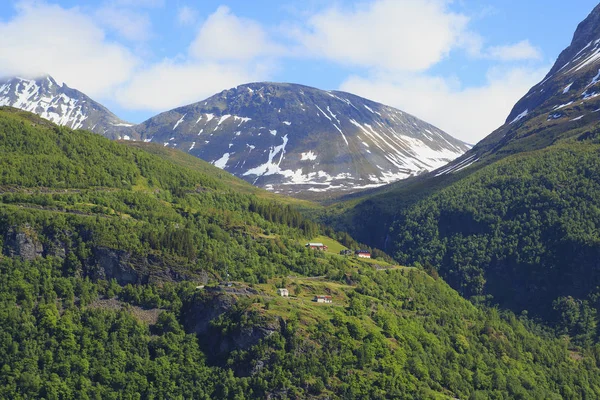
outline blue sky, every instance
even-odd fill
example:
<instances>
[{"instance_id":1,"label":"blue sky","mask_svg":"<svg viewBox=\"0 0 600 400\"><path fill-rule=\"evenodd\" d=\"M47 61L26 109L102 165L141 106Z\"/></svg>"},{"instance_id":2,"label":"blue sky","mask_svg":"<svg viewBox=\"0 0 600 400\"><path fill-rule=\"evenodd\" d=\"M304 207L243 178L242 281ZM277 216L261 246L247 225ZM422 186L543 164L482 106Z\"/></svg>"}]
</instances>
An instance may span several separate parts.
<instances>
[{"instance_id":1,"label":"blue sky","mask_svg":"<svg viewBox=\"0 0 600 400\"><path fill-rule=\"evenodd\" d=\"M569 44L576 26L596 5L596 1L580 0L576 2L496 0L365 0L361 1L287 0L230 1L186 0L109 0L85 1L63 0L11 0L9 6L0 8L0 76L33 76L47 73L101 102L123 119L138 123L159 112L200 100L220 91L246 82L268 80L300 83L325 89L344 90L397 107L427 121L468 142L474 143L502 124L513 104L544 76L560 52Z\"/></svg>"}]
</instances>

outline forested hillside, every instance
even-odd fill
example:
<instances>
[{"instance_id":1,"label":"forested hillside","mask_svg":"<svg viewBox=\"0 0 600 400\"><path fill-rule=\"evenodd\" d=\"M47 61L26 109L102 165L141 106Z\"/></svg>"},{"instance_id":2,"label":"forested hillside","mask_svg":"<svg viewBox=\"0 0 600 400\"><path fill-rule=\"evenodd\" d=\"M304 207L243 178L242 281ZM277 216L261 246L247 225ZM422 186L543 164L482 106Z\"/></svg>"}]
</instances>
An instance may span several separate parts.
<instances>
[{"instance_id":1,"label":"forested hillside","mask_svg":"<svg viewBox=\"0 0 600 400\"><path fill-rule=\"evenodd\" d=\"M587 399L600 397L600 346L581 341L573 343L539 327L525 317L468 302L446 284L418 269L390 265L383 254L368 262L330 252L307 250L303 243L318 237L342 248L360 246L346 234L333 232L303 217L290 200L284 206L272 196L244 189L211 165L186 167L182 158L112 142L97 135L56 126L27 113L2 108L0 118L0 398L86 399L185 398L214 399L285 398L360 398ZM331 295L333 304L318 304L311 300L317 295ZM289 288L290 298L276 296L276 287Z\"/></svg>"},{"instance_id":2,"label":"forested hillside","mask_svg":"<svg viewBox=\"0 0 600 400\"><path fill-rule=\"evenodd\" d=\"M525 310L558 326L564 333L568 333L585 342L598 341L598 317L600 288L600 147L597 141L585 135L578 141L560 144L543 150L511 157L487 167L417 203L403 212L393 228L392 238L398 260L407 263L417 262L435 267L447 282L466 296L491 295L494 302L518 312Z\"/></svg>"}]
</instances>

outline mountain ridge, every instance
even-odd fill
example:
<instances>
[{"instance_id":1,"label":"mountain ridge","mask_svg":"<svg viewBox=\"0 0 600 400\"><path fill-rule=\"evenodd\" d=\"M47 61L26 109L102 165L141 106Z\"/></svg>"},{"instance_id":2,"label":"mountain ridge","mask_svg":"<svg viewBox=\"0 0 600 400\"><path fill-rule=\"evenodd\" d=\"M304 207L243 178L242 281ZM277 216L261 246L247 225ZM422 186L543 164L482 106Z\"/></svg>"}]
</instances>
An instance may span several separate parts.
<instances>
[{"instance_id":1,"label":"mountain ridge","mask_svg":"<svg viewBox=\"0 0 600 400\"><path fill-rule=\"evenodd\" d=\"M376 187L430 171L458 157L471 147L430 124L402 111L347 92L322 90L302 84L270 82L253 82L222 91L204 100L160 113L137 125L124 122L103 106L77 90L58 84L50 75L35 79L13 78L0 82L0 105L12 106L36 113L56 123L76 129L87 129L112 139L142 140L181 150L207 161L251 183L271 191L309 199L331 197Z\"/></svg>"}]
</instances>

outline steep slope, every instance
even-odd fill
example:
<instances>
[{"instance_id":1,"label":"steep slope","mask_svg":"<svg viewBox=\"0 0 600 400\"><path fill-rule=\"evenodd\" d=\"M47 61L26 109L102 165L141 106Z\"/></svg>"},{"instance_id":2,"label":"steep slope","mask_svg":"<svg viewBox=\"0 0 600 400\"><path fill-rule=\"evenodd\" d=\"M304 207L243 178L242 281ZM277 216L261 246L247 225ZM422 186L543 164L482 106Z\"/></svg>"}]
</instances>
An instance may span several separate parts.
<instances>
[{"instance_id":1,"label":"steep slope","mask_svg":"<svg viewBox=\"0 0 600 400\"><path fill-rule=\"evenodd\" d=\"M547 77L537 85L517 104L504 125L455 162L430 174L397 184L357 204L333 224L339 228L346 228L357 239L393 252L397 259L406 263L421 263L437 270L456 289L466 296L481 296L517 312L525 310L582 341L598 341L598 301L600 240L598 207L600 166L600 130L598 115L597 78L600 63L597 57L600 34L600 7L596 7L585 21L580 24L570 47L563 52Z\"/></svg>"},{"instance_id":2,"label":"steep slope","mask_svg":"<svg viewBox=\"0 0 600 400\"><path fill-rule=\"evenodd\" d=\"M86 129L112 139L133 139L138 138L130 128L134 125L121 120L107 109L78 90L70 88L65 84L59 85L51 76L46 76L35 79L12 78L7 80L0 80L0 106L11 106L38 114L42 117L55 123L74 129Z\"/></svg>"},{"instance_id":3,"label":"steep slope","mask_svg":"<svg viewBox=\"0 0 600 400\"><path fill-rule=\"evenodd\" d=\"M582 129L593 129L597 124L600 108L600 4L590 14L577 28L570 45L559 56L553 67L542 81L533 87L513 108L504 125L481 141L470 151L449 165L436 171L436 176L459 171L477 163L486 164L510 154L543 148L563 139L576 135Z\"/></svg>"},{"instance_id":4,"label":"steep slope","mask_svg":"<svg viewBox=\"0 0 600 400\"><path fill-rule=\"evenodd\" d=\"M156 142L188 152L256 185L281 193L304 196L316 193L348 192L371 187L375 187L429 171L441 166L465 152L468 146L427 123L403 112L347 93L320 90L300 85L276 83L252 83L224 91L204 101L163 113L137 126L145 141Z\"/></svg>"},{"instance_id":5,"label":"steep slope","mask_svg":"<svg viewBox=\"0 0 600 400\"><path fill-rule=\"evenodd\" d=\"M304 242L322 231L293 210L239 191L219 178L224 172L197 159L198 167L190 169L153 154L85 132L57 126L31 114L11 108L0 108L0 332L0 397L5 398L251 398L544 398L599 398L600 376L593 348L568 348L564 340L552 337L525 319L471 305L445 284L417 269L369 264L354 258L304 249ZM331 295L335 304L317 304L310 300L321 293ZM289 286L292 298L276 297L275 287ZM231 286L216 283L228 275L235 281Z\"/></svg>"}]
</instances>

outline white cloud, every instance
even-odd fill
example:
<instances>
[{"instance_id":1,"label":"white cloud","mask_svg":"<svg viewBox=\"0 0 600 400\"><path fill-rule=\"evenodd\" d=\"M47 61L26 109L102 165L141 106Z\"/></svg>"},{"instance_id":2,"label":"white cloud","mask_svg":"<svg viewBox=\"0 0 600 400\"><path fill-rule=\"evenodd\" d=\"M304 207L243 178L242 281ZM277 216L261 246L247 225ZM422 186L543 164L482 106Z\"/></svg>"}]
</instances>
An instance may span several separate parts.
<instances>
[{"instance_id":1,"label":"white cloud","mask_svg":"<svg viewBox=\"0 0 600 400\"><path fill-rule=\"evenodd\" d=\"M475 143L503 124L514 104L535 84L540 81L548 70L548 66L536 69L522 68L503 69L493 68L488 71L486 84L480 86L462 87L458 80L420 74L379 74L366 78L355 76L349 78L342 84L340 89L366 97L396 107L431 123L450 134L469 143Z\"/></svg>"},{"instance_id":2,"label":"white cloud","mask_svg":"<svg viewBox=\"0 0 600 400\"><path fill-rule=\"evenodd\" d=\"M162 111L202 100L222 90L252 81L261 80L267 76L269 72L267 68L260 65L251 67L243 65L216 63L204 63L186 62L180 63L170 60L166 60L137 73L127 86L117 91L117 100L126 108Z\"/></svg>"},{"instance_id":3,"label":"white cloud","mask_svg":"<svg viewBox=\"0 0 600 400\"><path fill-rule=\"evenodd\" d=\"M448 11L446 0L377 0L367 4L361 4L350 10L333 7L310 17L307 22L308 30L298 34L297 37L311 54L345 64L400 71L418 71L425 70L439 62L454 48L464 45L477 46L479 42L467 29L468 17Z\"/></svg>"},{"instance_id":4,"label":"white cloud","mask_svg":"<svg viewBox=\"0 0 600 400\"><path fill-rule=\"evenodd\" d=\"M215 12L207 18L189 49L191 55L198 59L211 60L249 60L261 56L268 56L277 53L278 49L270 40L267 34L261 25L255 21L238 17L232 13L228 7L220 6Z\"/></svg>"},{"instance_id":5,"label":"white cloud","mask_svg":"<svg viewBox=\"0 0 600 400\"><path fill-rule=\"evenodd\" d=\"M264 80L270 77L275 64L268 56L266 60L255 60L260 55L268 55L277 50L269 40L261 25L252 20L237 17L226 6L221 6L212 14L207 19L200 28L196 38L188 49L188 54L149 65L137 72L129 82L117 91L117 100L124 108L162 111L202 100L222 90L248 82Z\"/></svg>"},{"instance_id":6,"label":"white cloud","mask_svg":"<svg viewBox=\"0 0 600 400\"><path fill-rule=\"evenodd\" d=\"M105 6L96 11L96 18L104 25L116 32L124 38L133 41L143 41L149 39L151 35L151 24L150 19L147 14L143 14L138 11L112 6Z\"/></svg>"},{"instance_id":7,"label":"white cloud","mask_svg":"<svg viewBox=\"0 0 600 400\"><path fill-rule=\"evenodd\" d=\"M183 6L178 9L178 16L177 14L178 22L182 25L193 25L196 21L198 16L196 10L188 6Z\"/></svg>"},{"instance_id":8,"label":"white cloud","mask_svg":"<svg viewBox=\"0 0 600 400\"><path fill-rule=\"evenodd\" d=\"M490 58L502 61L511 61L534 60L540 60L542 57L541 50L535 47L527 40L522 41L511 45L496 46L488 48L488 55Z\"/></svg>"},{"instance_id":9,"label":"white cloud","mask_svg":"<svg viewBox=\"0 0 600 400\"><path fill-rule=\"evenodd\" d=\"M77 88L92 96L105 96L116 86L128 80L138 62L137 58L125 47L115 43L111 43L106 40L103 30L93 20L76 9L64 9L58 6L36 1L19 2L16 7L17 15L8 22L0 22L0 76L12 76L16 75L33 77L48 73L58 81L68 82L69 86Z\"/></svg>"}]
</instances>

